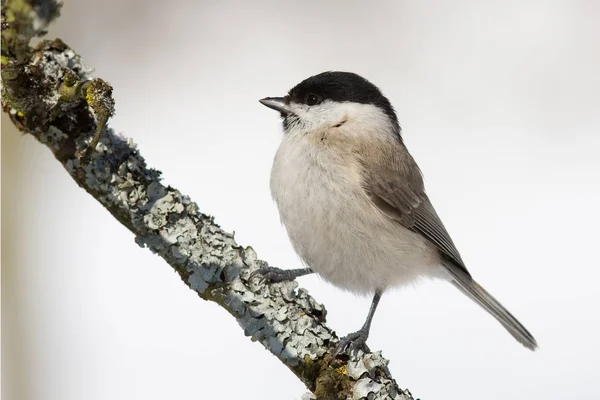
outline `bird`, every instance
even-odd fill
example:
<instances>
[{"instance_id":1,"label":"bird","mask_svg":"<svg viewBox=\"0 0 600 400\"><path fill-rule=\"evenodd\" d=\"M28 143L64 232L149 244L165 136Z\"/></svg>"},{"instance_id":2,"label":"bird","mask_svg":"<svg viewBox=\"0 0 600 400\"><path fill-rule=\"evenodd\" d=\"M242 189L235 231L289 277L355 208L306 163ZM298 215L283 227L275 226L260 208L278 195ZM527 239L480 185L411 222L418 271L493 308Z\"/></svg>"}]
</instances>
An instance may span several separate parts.
<instances>
[{"instance_id":1,"label":"bird","mask_svg":"<svg viewBox=\"0 0 600 400\"><path fill-rule=\"evenodd\" d=\"M535 350L538 344L532 334L498 301L474 280L426 193L422 172L405 145L396 113L392 105L377 86L354 72L328 71L307 78L295 86L284 97L267 97L259 100L263 105L279 112L283 125L283 137L274 157L270 178L270 190L293 248L307 267L285 270L270 266L259 268L251 276L261 276L261 282L273 283L291 280L314 272L338 288L359 294L373 297L365 322L360 329L341 338L334 351L335 356L359 349L368 351L367 341L376 309L384 292L390 288L405 286L425 277L448 281L489 313L520 343L528 349Z\"/></svg>"}]
</instances>

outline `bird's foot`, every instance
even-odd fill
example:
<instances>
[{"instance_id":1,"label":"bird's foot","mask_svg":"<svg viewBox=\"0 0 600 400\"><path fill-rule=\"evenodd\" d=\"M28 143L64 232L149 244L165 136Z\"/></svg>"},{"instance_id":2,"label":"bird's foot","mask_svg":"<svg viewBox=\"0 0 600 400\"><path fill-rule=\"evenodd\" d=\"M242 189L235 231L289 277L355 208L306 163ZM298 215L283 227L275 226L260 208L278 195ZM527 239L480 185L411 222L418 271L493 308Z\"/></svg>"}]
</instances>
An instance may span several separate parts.
<instances>
[{"instance_id":1,"label":"bird's foot","mask_svg":"<svg viewBox=\"0 0 600 400\"><path fill-rule=\"evenodd\" d=\"M341 339L336 348L334 355L336 357L342 354L348 354L355 350L361 350L365 352L370 352L370 350L366 343L369 334L367 330L362 329L360 330L349 334Z\"/></svg>"},{"instance_id":2,"label":"bird's foot","mask_svg":"<svg viewBox=\"0 0 600 400\"><path fill-rule=\"evenodd\" d=\"M306 274L305 269L299 270L284 270L279 268L266 266L268 267L262 267L256 270L249 276L249 281L256 277L260 277L259 282L261 285L267 282L271 283L275 283L293 280L297 277Z\"/></svg>"}]
</instances>

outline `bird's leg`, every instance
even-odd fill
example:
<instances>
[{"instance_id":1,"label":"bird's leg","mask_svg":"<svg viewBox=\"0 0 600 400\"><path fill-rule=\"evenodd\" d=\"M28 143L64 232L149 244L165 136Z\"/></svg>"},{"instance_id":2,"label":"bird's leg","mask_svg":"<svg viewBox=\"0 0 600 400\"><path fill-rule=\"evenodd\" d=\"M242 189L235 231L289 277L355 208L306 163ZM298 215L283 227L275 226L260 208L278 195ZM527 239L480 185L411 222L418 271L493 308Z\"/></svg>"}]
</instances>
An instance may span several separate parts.
<instances>
[{"instance_id":1,"label":"bird's leg","mask_svg":"<svg viewBox=\"0 0 600 400\"><path fill-rule=\"evenodd\" d=\"M306 275L315 272L310 268L303 268L299 269L285 270L274 267L261 267L253 272L249 277L249 281L250 280L257 276L260 276L260 283L262 284L266 282L274 283L293 280L298 277Z\"/></svg>"},{"instance_id":2,"label":"bird's leg","mask_svg":"<svg viewBox=\"0 0 600 400\"><path fill-rule=\"evenodd\" d=\"M349 334L340 340L335 352L335 356L351 351L354 349L361 349L366 352L370 351L365 341L368 339L371 323L382 294L382 290L376 290L371 305L367 318L362 328L356 332Z\"/></svg>"}]
</instances>

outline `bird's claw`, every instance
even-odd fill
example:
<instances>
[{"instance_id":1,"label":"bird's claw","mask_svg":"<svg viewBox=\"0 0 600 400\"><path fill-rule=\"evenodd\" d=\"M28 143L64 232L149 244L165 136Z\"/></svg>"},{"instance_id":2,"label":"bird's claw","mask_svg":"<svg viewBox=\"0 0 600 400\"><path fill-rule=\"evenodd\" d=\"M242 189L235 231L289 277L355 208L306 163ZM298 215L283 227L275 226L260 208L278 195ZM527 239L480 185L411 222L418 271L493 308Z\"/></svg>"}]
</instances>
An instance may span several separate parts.
<instances>
[{"instance_id":1,"label":"bird's claw","mask_svg":"<svg viewBox=\"0 0 600 400\"><path fill-rule=\"evenodd\" d=\"M284 270L274 267L266 266L268 267L262 267L256 270L249 275L249 281L260 275L259 284L263 285L267 282L272 283L276 283L285 281L290 279L288 271Z\"/></svg>"},{"instance_id":2,"label":"bird's claw","mask_svg":"<svg viewBox=\"0 0 600 400\"><path fill-rule=\"evenodd\" d=\"M341 339L336 348L334 355L336 357L342 354L348 354L355 350L361 350L365 352L370 352L370 350L366 343L368 336L368 332L361 330L349 334Z\"/></svg>"}]
</instances>

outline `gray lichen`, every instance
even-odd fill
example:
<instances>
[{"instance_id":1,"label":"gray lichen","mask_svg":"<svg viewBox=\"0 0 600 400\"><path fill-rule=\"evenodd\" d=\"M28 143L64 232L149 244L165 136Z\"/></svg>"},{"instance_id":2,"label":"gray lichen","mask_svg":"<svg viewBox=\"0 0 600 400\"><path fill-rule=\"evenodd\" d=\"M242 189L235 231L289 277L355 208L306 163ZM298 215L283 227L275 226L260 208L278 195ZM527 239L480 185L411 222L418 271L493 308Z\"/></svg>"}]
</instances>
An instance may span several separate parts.
<instances>
[{"instance_id":1,"label":"gray lichen","mask_svg":"<svg viewBox=\"0 0 600 400\"><path fill-rule=\"evenodd\" d=\"M2 32L2 64L10 67L3 71L3 107L20 130L33 135L48 147L73 179L134 234L136 243L161 257L178 272L184 282L202 298L218 303L234 317L247 336L258 342L278 358L302 380L318 399L412 399L410 392L400 390L387 369L387 361L378 353L355 353L344 359L333 359L332 352L339 339L325 323L326 309L293 281L264 286L249 279L250 273L267 264L259 259L252 248L239 246L232 235L222 230L211 217L200 212L198 206L176 189L162 184L159 171L150 169L131 140L116 134L109 127L99 136L100 119L96 109L104 107L106 113L112 115L112 102L98 86L86 95L95 95L96 99L81 99L81 82L90 82L89 69L83 66L78 55L60 40L42 42L35 50L28 47L29 39L40 31L58 11L57 2L40 0L8 0L2 7L3 26L9 22L7 16L13 17L9 30ZM97 140L94 151L84 152ZM85 153L87 158L83 163L80 155Z\"/></svg>"}]
</instances>

